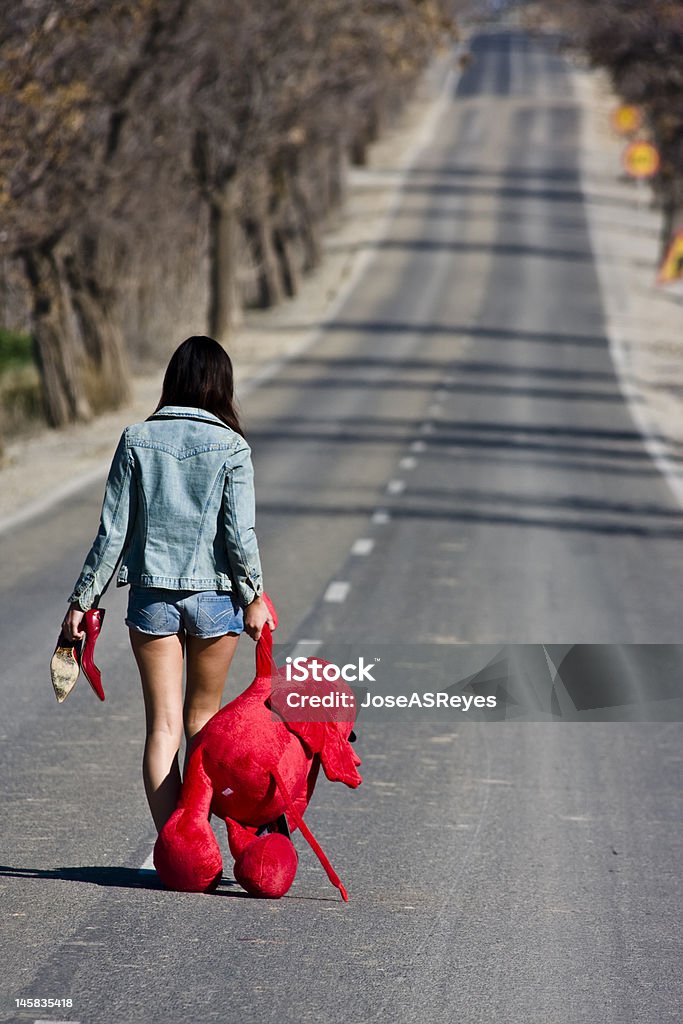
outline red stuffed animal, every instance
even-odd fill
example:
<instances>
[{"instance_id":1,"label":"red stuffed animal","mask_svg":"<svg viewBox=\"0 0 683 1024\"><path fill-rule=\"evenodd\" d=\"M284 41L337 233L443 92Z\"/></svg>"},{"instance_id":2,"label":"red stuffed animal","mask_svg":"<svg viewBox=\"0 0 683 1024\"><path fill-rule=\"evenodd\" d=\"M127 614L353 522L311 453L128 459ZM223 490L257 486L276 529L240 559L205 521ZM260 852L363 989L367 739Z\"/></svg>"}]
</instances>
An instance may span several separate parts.
<instances>
[{"instance_id":1,"label":"red stuffed animal","mask_svg":"<svg viewBox=\"0 0 683 1024\"><path fill-rule=\"evenodd\" d=\"M154 850L154 866L166 887L182 891L209 891L219 883L222 873L222 856L208 818L212 813L226 821L230 851L235 859L234 873L237 881L252 895L277 899L289 890L295 876L299 858L287 833L298 827L317 855L331 882L339 889L344 900L348 900L345 888L304 822L302 816L311 798L320 766L329 780L342 782L355 789L362 781L356 767L361 764L350 743L356 706L351 689L337 684L335 690L350 695L346 709L334 713L343 720L290 721L276 712L282 705L273 699L273 684L280 694L294 689L272 660L272 633L266 624L256 647L256 677L246 690L217 713L197 735L184 780L178 807L160 832ZM268 597L264 595L276 623L275 611ZM275 831L278 818L284 826Z\"/></svg>"}]
</instances>

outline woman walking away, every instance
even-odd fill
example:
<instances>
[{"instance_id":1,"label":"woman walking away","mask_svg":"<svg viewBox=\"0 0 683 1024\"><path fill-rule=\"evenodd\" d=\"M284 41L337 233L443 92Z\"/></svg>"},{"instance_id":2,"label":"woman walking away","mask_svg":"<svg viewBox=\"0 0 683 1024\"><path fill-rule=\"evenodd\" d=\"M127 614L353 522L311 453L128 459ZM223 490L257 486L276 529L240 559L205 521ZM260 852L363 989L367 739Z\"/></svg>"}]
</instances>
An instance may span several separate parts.
<instances>
[{"instance_id":1,"label":"woman walking away","mask_svg":"<svg viewBox=\"0 0 683 1024\"><path fill-rule=\"evenodd\" d=\"M223 348L214 339L194 336L183 342L173 355L166 370L160 403L148 420L128 426L121 437L107 479L99 529L71 595L62 628L68 641L82 639L84 611L96 606L118 567L117 586L130 585L126 622L142 685L146 720L143 772L144 786L157 832L176 808L181 782L178 754L184 731L187 746L186 761L195 735L220 707L226 678L241 631L257 641L265 622L274 625L262 596L262 574L255 528L255 501L250 448L243 435L234 406L232 362ZM182 681L184 659L187 667L184 701Z\"/></svg>"}]
</instances>

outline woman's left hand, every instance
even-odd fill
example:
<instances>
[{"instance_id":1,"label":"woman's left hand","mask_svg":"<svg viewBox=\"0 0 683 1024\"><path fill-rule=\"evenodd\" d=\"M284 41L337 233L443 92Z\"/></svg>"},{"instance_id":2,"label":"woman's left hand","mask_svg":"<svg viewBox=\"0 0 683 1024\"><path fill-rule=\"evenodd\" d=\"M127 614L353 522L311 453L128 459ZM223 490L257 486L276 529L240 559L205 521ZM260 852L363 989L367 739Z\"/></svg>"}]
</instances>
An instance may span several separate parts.
<instances>
[{"instance_id":1,"label":"woman's left hand","mask_svg":"<svg viewBox=\"0 0 683 1024\"><path fill-rule=\"evenodd\" d=\"M61 629L64 636L70 642L77 642L85 637L85 631L82 627L82 623L85 615L84 611L80 609L78 605L72 603L62 623Z\"/></svg>"}]
</instances>

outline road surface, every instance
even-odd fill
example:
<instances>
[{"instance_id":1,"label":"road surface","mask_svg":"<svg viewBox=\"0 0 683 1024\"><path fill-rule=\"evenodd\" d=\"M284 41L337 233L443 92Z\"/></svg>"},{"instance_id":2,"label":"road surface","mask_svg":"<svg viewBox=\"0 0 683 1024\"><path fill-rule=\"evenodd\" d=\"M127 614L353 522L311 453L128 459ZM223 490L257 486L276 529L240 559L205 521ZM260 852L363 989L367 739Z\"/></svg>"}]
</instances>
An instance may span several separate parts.
<instances>
[{"instance_id":1,"label":"road surface","mask_svg":"<svg viewBox=\"0 0 683 1024\"><path fill-rule=\"evenodd\" d=\"M100 1024L183 1022L439 1022L527 1024L671 1024L680 1020L681 766L680 723L489 723L402 717L367 722L358 735L365 782L356 793L321 783L307 818L352 895L344 906L303 843L299 876L288 897L276 903L252 901L227 877L215 896L163 892L142 866L155 838L139 780L144 714L123 625L124 592L110 591L100 660L109 700L100 706L82 681L65 707L56 708L45 671L65 600L95 530L102 491L92 487L2 538L2 865L0 869L2 1020L60 1019ZM579 111L556 43L503 28L476 36L473 61L407 178L389 232L346 302L315 344L247 398L246 419L257 471L259 532L268 588L281 609L281 638L376 643L677 643L680 639L683 515L648 453L623 399L610 357L578 168ZM16 997L70 997L74 1007L50 1011L13 1008ZM253 649L244 639L230 693L250 680Z\"/></svg>"}]
</instances>

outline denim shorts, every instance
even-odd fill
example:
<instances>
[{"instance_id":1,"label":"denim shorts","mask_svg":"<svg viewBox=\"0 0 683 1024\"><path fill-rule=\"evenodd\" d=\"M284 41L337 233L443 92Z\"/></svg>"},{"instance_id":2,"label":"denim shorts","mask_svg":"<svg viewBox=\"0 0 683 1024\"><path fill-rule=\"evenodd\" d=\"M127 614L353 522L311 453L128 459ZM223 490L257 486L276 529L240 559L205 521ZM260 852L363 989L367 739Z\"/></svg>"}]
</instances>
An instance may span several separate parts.
<instances>
[{"instance_id":1,"label":"denim shorts","mask_svg":"<svg viewBox=\"0 0 683 1024\"><path fill-rule=\"evenodd\" d=\"M167 636L185 632L193 636L204 638L220 637L228 633L238 634L244 631L242 608L233 592L203 591L199 592L170 590L131 585L125 624L137 631L154 636Z\"/></svg>"}]
</instances>

